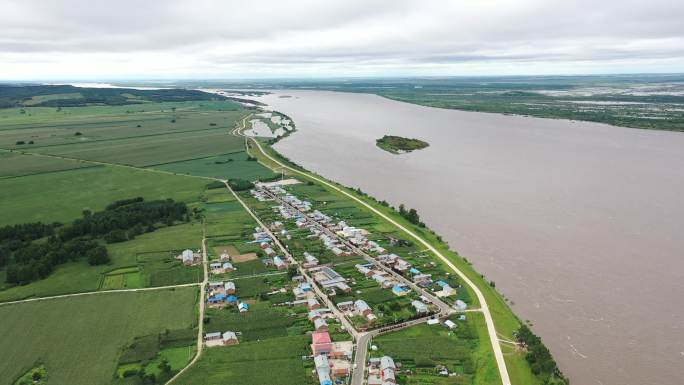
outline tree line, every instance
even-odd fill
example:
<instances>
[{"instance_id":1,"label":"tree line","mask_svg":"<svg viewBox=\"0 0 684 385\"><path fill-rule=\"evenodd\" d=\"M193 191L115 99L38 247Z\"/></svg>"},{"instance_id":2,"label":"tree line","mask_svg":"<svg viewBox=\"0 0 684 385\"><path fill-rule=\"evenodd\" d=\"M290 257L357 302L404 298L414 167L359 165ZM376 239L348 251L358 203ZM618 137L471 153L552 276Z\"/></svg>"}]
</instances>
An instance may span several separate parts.
<instances>
[{"instance_id":1,"label":"tree line","mask_svg":"<svg viewBox=\"0 0 684 385\"><path fill-rule=\"evenodd\" d=\"M544 385L559 384L569 384L569 382L560 371L548 348L542 343L541 338L534 334L526 325L522 325L516 333L517 340L527 349L526 359L530 365L532 372L537 375L541 375L545 378Z\"/></svg>"},{"instance_id":2,"label":"tree line","mask_svg":"<svg viewBox=\"0 0 684 385\"><path fill-rule=\"evenodd\" d=\"M24 284L45 278L60 264L85 258L91 266L109 263L110 258L102 241L109 243L120 242L133 239L140 234L153 231L160 225L172 225L177 221L189 221L188 210L186 204L171 199L145 202L143 198L133 198L114 202L106 207L104 211L92 213L86 209L83 213L83 218L78 219L67 225L56 223L48 225L39 222L0 227L0 267L7 265L6 281L11 284Z\"/></svg>"},{"instance_id":3,"label":"tree line","mask_svg":"<svg viewBox=\"0 0 684 385\"><path fill-rule=\"evenodd\" d=\"M420 227L425 227L425 225L420 219L420 217L416 210L412 208L407 210L404 204L400 204L398 210L398 211L400 215L411 223Z\"/></svg>"}]
</instances>

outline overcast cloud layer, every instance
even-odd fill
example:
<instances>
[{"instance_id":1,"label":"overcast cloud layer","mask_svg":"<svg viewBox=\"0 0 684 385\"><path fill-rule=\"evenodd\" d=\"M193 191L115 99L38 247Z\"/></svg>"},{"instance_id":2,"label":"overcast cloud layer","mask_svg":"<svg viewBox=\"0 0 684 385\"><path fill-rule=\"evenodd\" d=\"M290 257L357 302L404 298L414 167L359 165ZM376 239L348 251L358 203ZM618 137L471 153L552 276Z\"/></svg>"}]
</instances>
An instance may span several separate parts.
<instances>
[{"instance_id":1,"label":"overcast cloud layer","mask_svg":"<svg viewBox=\"0 0 684 385\"><path fill-rule=\"evenodd\" d=\"M0 0L0 79L46 80L52 79L200 78L443 75L550 74L577 73L684 72L684 0L568 0L462 0L290 1L148 0L144 1Z\"/></svg>"}]
</instances>

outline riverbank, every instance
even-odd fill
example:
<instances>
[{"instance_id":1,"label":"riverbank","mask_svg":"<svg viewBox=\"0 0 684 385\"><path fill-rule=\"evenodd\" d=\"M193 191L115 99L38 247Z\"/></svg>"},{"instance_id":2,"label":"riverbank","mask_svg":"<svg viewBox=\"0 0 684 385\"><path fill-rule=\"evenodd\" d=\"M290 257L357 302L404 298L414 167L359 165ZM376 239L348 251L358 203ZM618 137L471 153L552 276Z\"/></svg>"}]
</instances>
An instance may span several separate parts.
<instances>
[{"instance_id":1,"label":"riverbank","mask_svg":"<svg viewBox=\"0 0 684 385\"><path fill-rule=\"evenodd\" d=\"M397 211L382 204L374 198L361 192L330 181L306 170L293 163L267 145L255 146L250 144L250 153L266 166L273 169L281 169L284 174L293 174L323 185L332 193L342 192L362 202L370 208L405 229L410 229L405 232L407 237L427 246L443 259L440 263L445 270L453 269L462 274L482 293L487 305L487 311L491 314L496 330L496 343L502 348L506 375L512 384L541 384L543 379L533 374L528 363L525 358L525 352L509 344L499 344L499 338L510 341L516 339L515 332L521 327L521 322L507 305L506 301L494 288L491 282L487 282L484 276L476 272L469 262L450 249L448 245L439 236L429 229L412 224L399 215ZM473 305L475 309L481 307L479 301L475 301ZM450 268L447 264L452 264Z\"/></svg>"}]
</instances>

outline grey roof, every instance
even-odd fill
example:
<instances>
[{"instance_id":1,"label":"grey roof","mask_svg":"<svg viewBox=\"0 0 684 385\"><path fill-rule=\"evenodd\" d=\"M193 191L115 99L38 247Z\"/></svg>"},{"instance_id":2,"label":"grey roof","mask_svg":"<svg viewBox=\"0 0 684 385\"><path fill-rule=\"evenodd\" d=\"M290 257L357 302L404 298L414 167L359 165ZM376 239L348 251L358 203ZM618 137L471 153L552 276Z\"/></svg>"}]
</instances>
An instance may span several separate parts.
<instances>
[{"instance_id":1,"label":"grey roof","mask_svg":"<svg viewBox=\"0 0 684 385\"><path fill-rule=\"evenodd\" d=\"M396 368L396 367L392 358L388 356L384 356L382 357L381 358L381 363L380 365L382 370L389 368L393 369Z\"/></svg>"}]
</instances>

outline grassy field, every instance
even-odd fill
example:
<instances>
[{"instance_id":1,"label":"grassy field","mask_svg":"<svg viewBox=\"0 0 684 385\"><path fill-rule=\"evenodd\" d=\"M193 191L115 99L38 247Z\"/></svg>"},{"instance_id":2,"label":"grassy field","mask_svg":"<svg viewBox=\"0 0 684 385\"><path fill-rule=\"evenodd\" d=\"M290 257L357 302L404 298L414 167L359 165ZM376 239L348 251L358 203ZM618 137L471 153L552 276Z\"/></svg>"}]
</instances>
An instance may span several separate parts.
<instances>
[{"instance_id":1,"label":"grassy field","mask_svg":"<svg viewBox=\"0 0 684 385\"><path fill-rule=\"evenodd\" d=\"M272 171L257 162L247 160L247 154L243 151L233 153L224 155L186 161L163 164L153 167L157 169L182 174L202 176L224 179L231 179L236 178L248 180L255 180L259 178L269 178L275 175Z\"/></svg>"},{"instance_id":2,"label":"grassy field","mask_svg":"<svg viewBox=\"0 0 684 385\"><path fill-rule=\"evenodd\" d=\"M242 148L242 140L228 135L224 129L211 129L142 137L136 137L102 141L34 148L30 151L64 157L137 166L147 166L222 154L237 151Z\"/></svg>"},{"instance_id":3,"label":"grassy field","mask_svg":"<svg viewBox=\"0 0 684 385\"><path fill-rule=\"evenodd\" d=\"M120 167L108 166L56 172L0 180L0 210L3 214L0 218L0 225L41 221L47 222L72 220L81 216L84 209L95 211L102 210L108 204L119 199L141 196L149 200L171 198L179 201L193 202L199 199L206 181L194 178L169 175Z\"/></svg>"},{"instance_id":4,"label":"grassy field","mask_svg":"<svg viewBox=\"0 0 684 385\"><path fill-rule=\"evenodd\" d=\"M252 385L274 384L283 385L313 385L313 376L308 376L301 356L307 354L310 338L306 336L293 336L276 338L260 341L243 342L238 345L229 347L207 349L199 361L177 380L177 384L190 385L212 385L229 384Z\"/></svg>"},{"instance_id":5,"label":"grassy field","mask_svg":"<svg viewBox=\"0 0 684 385\"><path fill-rule=\"evenodd\" d=\"M0 179L4 177L15 177L36 174L46 173L86 167L97 167L90 163L80 161L50 158L30 155L25 155L14 152L0 152Z\"/></svg>"},{"instance_id":6,"label":"grassy field","mask_svg":"<svg viewBox=\"0 0 684 385\"><path fill-rule=\"evenodd\" d=\"M162 332L166 329L178 329L191 327L196 321L194 307L198 294L195 288L180 289L149 292L104 294L11 305L0 306L0 348L3 358L0 362L0 385L11 385L15 379L40 362L45 365L51 384L90 385L109 384L115 372L120 349L132 342L134 337Z\"/></svg>"}]
</instances>

